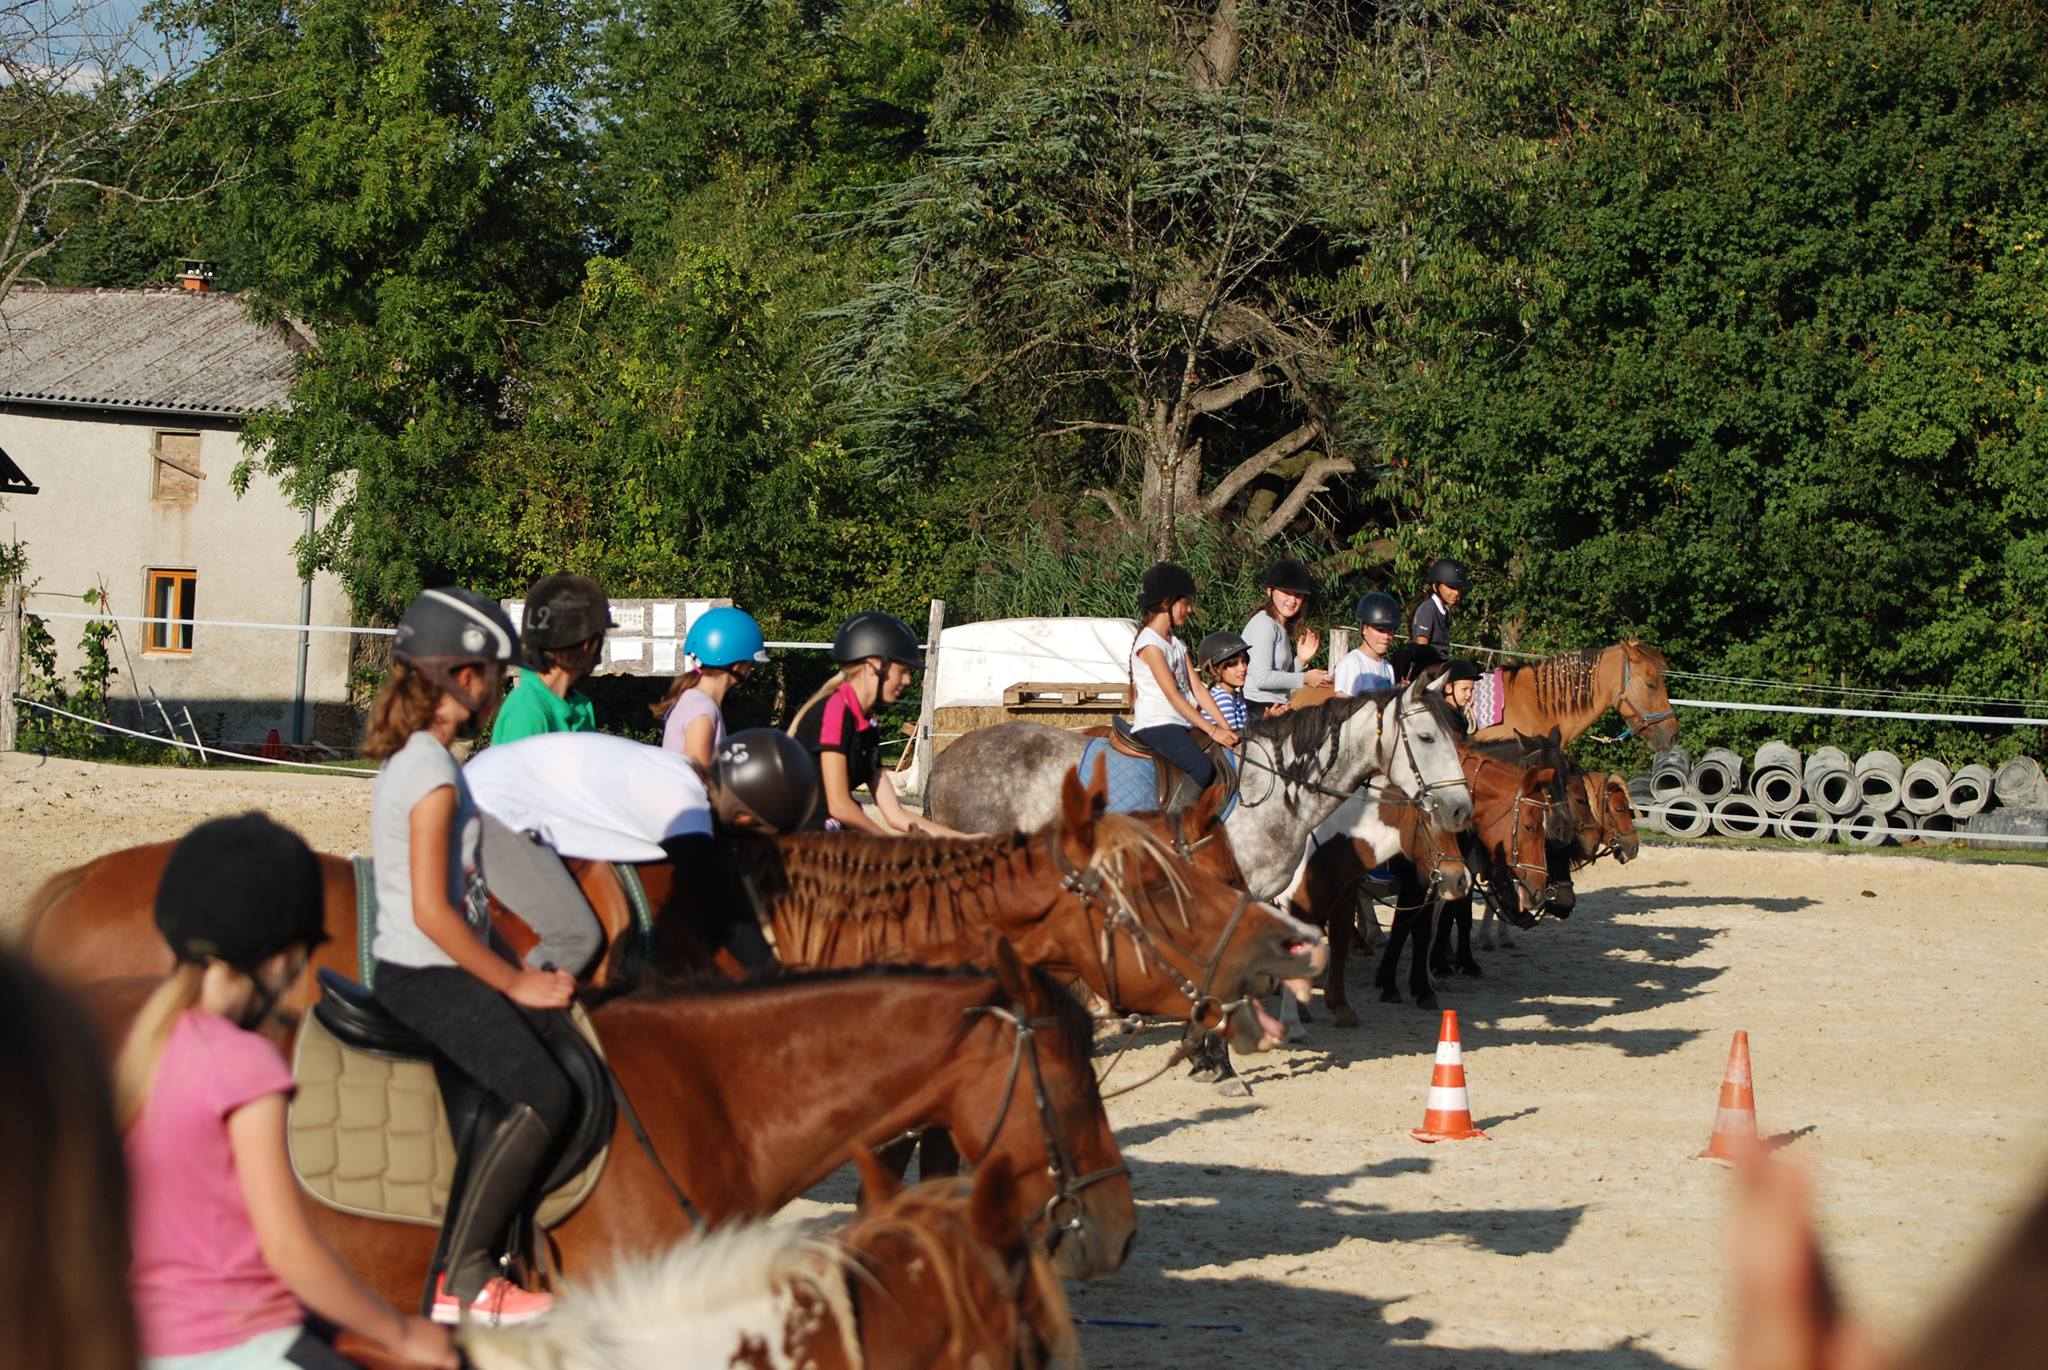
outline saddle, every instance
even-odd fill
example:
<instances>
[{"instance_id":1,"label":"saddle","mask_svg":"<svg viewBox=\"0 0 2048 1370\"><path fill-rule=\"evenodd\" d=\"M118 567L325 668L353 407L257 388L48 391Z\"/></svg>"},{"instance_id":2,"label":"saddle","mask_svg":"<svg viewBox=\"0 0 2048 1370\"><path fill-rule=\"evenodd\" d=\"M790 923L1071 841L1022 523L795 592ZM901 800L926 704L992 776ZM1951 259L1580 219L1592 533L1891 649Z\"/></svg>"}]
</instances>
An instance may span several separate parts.
<instances>
[{"instance_id":1,"label":"saddle","mask_svg":"<svg viewBox=\"0 0 2048 1370\"><path fill-rule=\"evenodd\" d=\"M504 1107L438 1056L430 1044L388 1014L369 989L324 968L319 971L320 1000L302 1022L292 1061L297 1090L288 1112L287 1139L291 1162L303 1188L324 1205L359 1216L436 1226L456 1207L468 1177L472 1150L501 1120ZM517 1226L545 1230L565 1220L589 1196L603 1171L616 1114L611 1078L587 1015L578 1004L566 1014L534 1014L535 1027L576 1089L579 1114L525 1208L529 1220ZM515 1245L530 1251L531 1231L515 1232ZM433 1270L440 1269L450 1253L437 1247Z\"/></svg>"},{"instance_id":2,"label":"saddle","mask_svg":"<svg viewBox=\"0 0 2048 1370\"><path fill-rule=\"evenodd\" d=\"M1183 770L1145 744L1131 729L1128 720L1118 717L1111 724L1081 730L1090 741L1079 764L1083 781L1091 779L1098 766L1109 770L1109 810L1121 812L1142 811L1172 812L1196 803L1202 791ZM1215 767L1219 782L1228 787L1218 814L1227 814L1236 802L1239 778L1234 754L1211 738L1198 735L1194 738Z\"/></svg>"}]
</instances>

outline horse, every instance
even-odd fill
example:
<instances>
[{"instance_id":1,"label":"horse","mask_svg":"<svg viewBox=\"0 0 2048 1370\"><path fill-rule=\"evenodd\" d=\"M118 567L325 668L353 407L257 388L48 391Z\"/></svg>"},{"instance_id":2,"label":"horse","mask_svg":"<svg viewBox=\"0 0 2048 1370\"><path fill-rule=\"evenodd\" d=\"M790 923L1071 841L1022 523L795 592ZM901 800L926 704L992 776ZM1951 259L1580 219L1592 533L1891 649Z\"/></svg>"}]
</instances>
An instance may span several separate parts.
<instances>
[{"instance_id":1,"label":"horse","mask_svg":"<svg viewBox=\"0 0 2048 1370\"><path fill-rule=\"evenodd\" d=\"M565 1287L548 1317L531 1326L493 1329L470 1323L455 1336L472 1370L722 1370L741 1365L789 1365L821 1370L1030 1370L1079 1362L1079 1350L1065 1293L1046 1260L1009 1218L1016 1177L1000 1159L981 1167L971 1181L950 1178L905 1190L857 1150L866 1211L842 1231L824 1235L754 1221L684 1242L651 1259L626 1261L594 1281ZM399 1370L397 1364L346 1338L339 1349L374 1370Z\"/></svg>"},{"instance_id":2,"label":"horse","mask_svg":"<svg viewBox=\"0 0 2048 1370\"><path fill-rule=\"evenodd\" d=\"M1628 729L1660 753L1677 744L1678 724L1665 687L1666 661L1661 651L1632 638L1607 647L1570 652L1502 669L1505 711L1500 723L1474 733L1472 741L1503 740L1517 733L1541 735L1557 727L1565 744L1574 741L1610 708L1618 710Z\"/></svg>"},{"instance_id":3,"label":"horse","mask_svg":"<svg viewBox=\"0 0 2048 1370\"><path fill-rule=\"evenodd\" d=\"M1325 841L1315 849L1289 898L1289 908L1301 922L1325 930L1330 954L1323 999L1338 1027L1355 1027L1359 1020L1349 1002L1343 974L1356 918L1363 952L1371 953L1378 928L1369 904L1358 899L1373 870L1400 857L1413 870L1431 899L1460 897L1470 890L1470 877L1457 836L1440 833L1419 808L1394 788L1376 783L1344 807L1357 815L1340 839ZM1283 1027L1292 1030L1286 1000L1279 1018ZM1388 833L1396 845L1391 851L1383 847Z\"/></svg>"},{"instance_id":4,"label":"horse","mask_svg":"<svg viewBox=\"0 0 2048 1370\"><path fill-rule=\"evenodd\" d=\"M1107 1276L1124 1262L1135 1236L1136 1217L1129 1176L1103 1108L1092 1063L1093 1020L1063 985L999 946L992 971L875 967L732 985L650 985L598 999L589 1014L605 1055L649 1142L643 1151L622 1107L611 1136L609 1157L588 1199L548 1234L555 1267L572 1278L665 1248L704 1226L771 1214L842 1165L851 1147L871 1149L922 1125L944 1125L970 1166L1001 1156L1018 1177L1008 1216L1046 1244L1056 1269L1068 1279ZM436 1243L433 1227L361 1217L314 1204L314 1224L347 1265L400 1307L417 1302ZM116 980L89 987L87 996L119 1002L130 1017L149 986ZM102 1008L112 1041L126 1033L123 1014Z\"/></svg>"},{"instance_id":5,"label":"horse","mask_svg":"<svg viewBox=\"0 0 2048 1370\"><path fill-rule=\"evenodd\" d=\"M1546 912L1568 914L1570 907L1557 908L1560 880L1568 890L1571 873L1602 857L1611 855L1618 863L1625 864L1639 853L1640 843L1625 777L1617 774L1580 771L1574 766L1565 784L1574 836L1568 853L1559 853L1553 844L1551 859L1553 896L1545 904ZM1514 946L1503 919L1497 926L1495 911L1489 902L1481 918L1477 944L1484 950Z\"/></svg>"},{"instance_id":6,"label":"horse","mask_svg":"<svg viewBox=\"0 0 2048 1370\"><path fill-rule=\"evenodd\" d=\"M1320 970L1325 953L1321 936L1235 887L1236 864L1214 813L1220 793L1177 815L1103 815L1101 784L1083 788L1070 772L1058 820L1039 833L963 839L826 834L777 837L729 833L725 848L741 882L754 888L785 966L817 969L880 961L951 965L981 959L991 931L1021 943L1027 960L1045 960L1121 1011L1185 1017L1228 1033L1240 1051L1258 1051L1278 1040L1280 1029L1243 990ZM52 877L31 901L26 938L31 958L58 977L76 982L169 972L171 953L150 925L152 900L173 843L121 850ZM358 908L354 863L322 854L327 940L282 1003L301 1011L318 997L312 972L324 966L352 979L358 974ZM691 934L693 893L665 862L634 867L655 917L654 969L666 975L703 971L710 954ZM611 884L613 897L595 899L611 945L597 967L599 983L620 971L632 946L630 909ZM576 863L583 886L602 895L613 876L601 865ZM516 951L532 941L510 914L497 921ZM1193 868L1172 857L1174 845L1188 853Z\"/></svg>"},{"instance_id":7,"label":"horse","mask_svg":"<svg viewBox=\"0 0 2048 1370\"><path fill-rule=\"evenodd\" d=\"M1523 766L1468 747L1461 754L1475 802L1474 827L1460 837L1466 863L1476 881L1483 873L1501 892L1514 891L1516 909L1503 915L1531 926L1549 891L1549 865L1545 857L1554 801L1557 769L1550 765ZM1460 899L1432 897L1410 862L1397 858L1391 863L1396 877L1395 913L1376 976L1382 1002L1402 1002L1396 982L1400 952L1411 937L1416 941L1410 975L1410 990L1419 1008L1438 1008L1428 969L1438 929L1460 901L1469 909L1469 894Z\"/></svg>"},{"instance_id":8,"label":"horse","mask_svg":"<svg viewBox=\"0 0 2048 1370\"><path fill-rule=\"evenodd\" d=\"M1456 832L1470 819L1471 802L1455 752L1454 729L1437 675L1400 690L1334 698L1252 723L1244 730L1237 754L1241 792L1223 822L1247 889L1257 898L1278 899L1296 878L1310 833L1364 782L1382 773L1422 802L1439 828ZM950 826L986 832L1032 829L1057 813L1062 776L1081 759L1089 740L1080 733L1027 722L1009 722L971 731L938 755L927 787L934 816Z\"/></svg>"}]
</instances>

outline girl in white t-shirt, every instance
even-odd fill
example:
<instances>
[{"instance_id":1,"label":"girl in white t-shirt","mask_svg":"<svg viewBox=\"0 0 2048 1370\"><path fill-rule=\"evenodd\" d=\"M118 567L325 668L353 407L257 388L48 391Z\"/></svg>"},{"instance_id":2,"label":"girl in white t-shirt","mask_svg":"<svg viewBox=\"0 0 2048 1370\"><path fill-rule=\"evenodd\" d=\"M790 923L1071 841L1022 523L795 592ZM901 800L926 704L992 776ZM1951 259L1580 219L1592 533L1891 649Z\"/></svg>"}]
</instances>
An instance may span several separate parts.
<instances>
[{"instance_id":1,"label":"girl in white t-shirt","mask_svg":"<svg viewBox=\"0 0 2048 1370\"><path fill-rule=\"evenodd\" d=\"M1132 730L1137 737L1205 788L1215 780L1215 767L1192 736L1198 731L1227 747L1235 747L1239 735L1224 722L1214 701L1191 686L1187 648L1176 634L1195 608L1196 587L1190 574L1178 565L1161 561L1146 572L1141 583L1141 625L1132 649L1131 668L1134 694Z\"/></svg>"},{"instance_id":2,"label":"girl in white t-shirt","mask_svg":"<svg viewBox=\"0 0 2048 1370\"><path fill-rule=\"evenodd\" d=\"M1356 695L1369 690L1394 688L1397 675L1388 655L1401 622L1401 606L1393 596L1376 590L1361 597L1355 608L1361 634L1361 646L1346 655L1338 664L1334 673L1334 687L1341 695Z\"/></svg>"}]
</instances>

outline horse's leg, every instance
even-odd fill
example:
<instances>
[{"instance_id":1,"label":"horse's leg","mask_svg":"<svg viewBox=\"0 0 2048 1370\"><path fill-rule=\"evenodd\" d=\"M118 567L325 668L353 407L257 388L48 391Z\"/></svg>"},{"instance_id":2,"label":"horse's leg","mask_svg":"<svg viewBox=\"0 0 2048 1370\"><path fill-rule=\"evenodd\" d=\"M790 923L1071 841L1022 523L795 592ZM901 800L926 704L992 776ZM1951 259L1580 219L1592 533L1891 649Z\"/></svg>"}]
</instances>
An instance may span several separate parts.
<instances>
[{"instance_id":1,"label":"horse's leg","mask_svg":"<svg viewBox=\"0 0 2048 1370\"><path fill-rule=\"evenodd\" d=\"M1187 1052L1191 1065L1189 1078L1198 1082L1208 1083L1217 1080L1228 1063L1226 1058L1219 1063L1218 1057L1223 1055L1221 1044L1205 1034L1201 1034L1200 1038ZM1199 1034L1200 1030L1192 1027L1188 1030L1191 1036Z\"/></svg>"},{"instance_id":2,"label":"horse's leg","mask_svg":"<svg viewBox=\"0 0 2048 1370\"><path fill-rule=\"evenodd\" d=\"M1492 951L1496 946L1496 920L1493 908L1489 903L1479 915L1479 930L1477 936L1478 947Z\"/></svg>"},{"instance_id":3,"label":"horse's leg","mask_svg":"<svg viewBox=\"0 0 2048 1370\"><path fill-rule=\"evenodd\" d=\"M1352 931L1352 920L1348 910L1340 908L1333 913L1328 926L1328 963L1324 990L1326 1007L1330 1010L1335 1024L1340 1027L1356 1027L1359 1019L1349 1005L1345 976Z\"/></svg>"},{"instance_id":4,"label":"horse's leg","mask_svg":"<svg viewBox=\"0 0 2048 1370\"><path fill-rule=\"evenodd\" d=\"M1403 946L1411 938L1419 911L1400 902L1398 894L1394 916L1382 950L1375 978L1380 988L1381 1002L1403 1003L1398 987L1398 963Z\"/></svg>"},{"instance_id":5,"label":"horse's leg","mask_svg":"<svg viewBox=\"0 0 2048 1370\"><path fill-rule=\"evenodd\" d=\"M1472 916L1470 900L1465 902L1465 912L1459 920L1457 928L1457 948L1455 966L1460 974L1476 978L1483 977L1483 972L1473 955L1472 942Z\"/></svg>"},{"instance_id":6,"label":"horse's leg","mask_svg":"<svg viewBox=\"0 0 2048 1370\"><path fill-rule=\"evenodd\" d=\"M1436 1010L1440 1007L1430 972L1433 947L1441 935L1447 918L1453 916L1454 901L1435 903L1421 899L1419 889L1415 894L1421 906L1416 914L1419 924L1416 950L1411 972L1411 989L1417 1007L1427 1010Z\"/></svg>"},{"instance_id":7,"label":"horse's leg","mask_svg":"<svg viewBox=\"0 0 2048 1370\"><path fill-rule=\"evenodd\" d=\"M1456 917L1453 904L1447 902L1439 912L1427 942L1429 967L1436 976L1448 978L1453 972L1451 945Z\"/></svg>"}]
</instances>

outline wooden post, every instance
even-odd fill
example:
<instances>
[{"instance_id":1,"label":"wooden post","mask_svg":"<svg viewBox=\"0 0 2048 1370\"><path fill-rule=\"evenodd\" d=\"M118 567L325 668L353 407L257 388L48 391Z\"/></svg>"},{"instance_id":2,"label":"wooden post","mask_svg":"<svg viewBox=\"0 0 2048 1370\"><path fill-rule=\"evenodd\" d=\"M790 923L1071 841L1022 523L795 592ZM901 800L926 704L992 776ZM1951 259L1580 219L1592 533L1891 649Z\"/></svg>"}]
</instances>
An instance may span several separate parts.
<instances>
[{"instance_id":1,"label":"wooden post","mask_svg":"<svg viewBox=\"0 0 2048 1370\"><path fill-rule=\"evenodd\" d=\"M19 579L8 579L0 588L0 752L14 751L17 745L17 715L15 697L20 688L22 600L22 587Z\"/></svg>"},{"instance_id":2,"label":"wooden post","mask_svg":"<svg viewBox=\"0 0 2048 1370\"><path fill-rule=\"evenodd\" d=\"M1352 650L1353 629L1346 627L1337 627L1332 630L1329 664L1328 668L1334 673L1337 663Z\"/></svg>"},{"instance_id":3,"label":"wooden post","mask_svg":"<svg viewBox=\"0 0 2048 1370\"><path fill-rule=\"evenodd\" d=\"M917 774L920 802L924 816L930 817L929 782L933 759L931 752L935 714L935 674L945 615L945 600L935 598L931 603L929 615L919 719L914 744L917 749Z\"/></svg>"}]
</instances>

